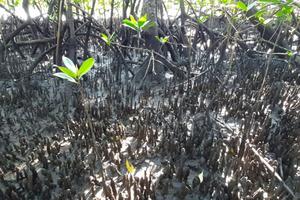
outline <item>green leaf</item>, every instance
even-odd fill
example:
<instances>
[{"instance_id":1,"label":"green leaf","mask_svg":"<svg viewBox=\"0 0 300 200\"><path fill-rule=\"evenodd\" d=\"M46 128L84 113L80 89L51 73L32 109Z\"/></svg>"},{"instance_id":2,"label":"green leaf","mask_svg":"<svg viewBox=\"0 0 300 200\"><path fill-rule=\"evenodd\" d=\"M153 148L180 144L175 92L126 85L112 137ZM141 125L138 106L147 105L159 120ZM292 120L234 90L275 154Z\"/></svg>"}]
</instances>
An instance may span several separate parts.
<instances>
[{"instance_id":1,"label":"green leaf","mask_svg":"<svg viewBox=\"0 0 300 200\"><path fill-rule=\"evenodd\" d=\"M167 41L168 43L169 37L169 36L162 37L156 36L155 37L160 43L165 44Z\"/></svg>"},{"instance_id":2,"label":"green leaf","mask_svg":"<svg viewBox=\"0 0 300 200\"><path fill-rule=\"evenodd\" d=\"M66 74L61 72L57 73L54 73L53 75L60 78L65 79L71 82L76 83L78 82L73 78Z\"/></svg>"},{"instance_id":3,"label":"green leaf","mask_svg":"<svg viewBox=\"0 0 300 200\"><path fill-rule=\"evenodd\" d=\"M79 79L91 69L94 64L95 61L94 58L90 57L92 58L89 58L83 62L78 72L78 79Z\"/></svg>"},{"instance_id":4,"label":"green leaf","mask_svg":"<svg viewBox=\"0 0 300 200\"><path fill-rule=\"evenodd\" d=\"M292 57L293 56L293 52L291 51L287 51L287 55L288 57Z\"/></svg>"},{"instance_id":5,"label":"green leaf","mask_svg":"<svg viewBox=\"0 0 300 200\"><path fill-rule=\"evenodd\" d=\"M293 7L286 5L285 5L276 13L276 17L277 16L279 20L284 21L286 21L290 19L291 18L291 14L293 11Z\"/></svg>"},{"instance_id":6,"label":"green leaf","mask_svg":"<svg viewBox=\"0 0 300 200\"><path fill-rule=\"evenodd\" d=\"M166 37L162 38L162 42L165 43L169 41L169 36L164 36Z\"/></svg>"},{"instance_id":7,"label":"green leaf","mask_svg":"<svg viewBox=\"0 0 300 200\"><path fill-rule=\"evenodd\" d=\"M108 36L104 33L101 33L101 37L102 39L107 41L108 40Z\"/></svg>"},{"instance_id":8,"label":"green leaf","mask_svg":"<svg viewBox=\"0 0 300 200\"><path fill-rule=\"evenodd\" d=\"M131 21L127 19L125 19L122 21L123 25L136 31L138 31L138 27Z\"/></svg>"},{"instance_id":9,"label":"green leaf","mask_svg":"<svg viewBox=\"0 0 300 200\"><path fill-rule=\"evenodd\" d=\"M205 22L209 17L207 16L200 16L197 20L198 23L201 24Z\"/></svg>"},{"instance_id":10,"label":"green leaf","mask_svg":"<svg viewBox=\"0 0 300 200\"><path fill-rule=\"evenodd\" d=\"M268 11L266 9L262 9L258 11L255 13L255 16L261 24L265 24L265 18L263 17L266 13Z\"/></svg>"},{"instance_id":11,"label":"green leaf","mask_svg":"<svg viewBox=\"0 0 300 200\"><path fill-rule=\"evenodd\" d=\"M155 24L157 23L150 21L145 22L141 27L140 27L142 31L143 29L144 31L149 29L157 25Z\"/></svg>"},{"instance_id":12,"label":"green leaf","mask_svg":"<svg viewBox=\"0 0 300 200\"><path fill-rule=\"evenodd\" d=\"M62 56L62 59L65 66L74 73L77 74L78 69L75 65L72 60L64 56Z\"/></svg>"},{"instance_id":13,"label":"green leaf","mask_svg":"<svg viewBox=\"0 0 300 200\"><path fill-rule=\"evenodd\" d=\"M261 24L265 24L265 18L261 17L258 17L258 19Z\"/></svg>"},{"instance_id":14,"label":"green leaf","mask_svg":"<svg viewBox=\"0 0 300 200\"><path fill-rule=\"evenodd\" d=\"M135 16L130 15L130 20L136 27L138 24L138 23L134 17Z\"/></svg>"},{"instance_id":15,"label":"green leaf","mask_svg":"<svg viewBox=\"0 0 300 200\"><path fill-rule=\"evenodd\" d=\"M236 5L238 9L239 8L240 10L247 11L248 10L247 5L241 1L238 1Z\"/></svg>"},{"instance_id":16,"label":"green leaf","mask_svg":"<svg viewBox=\"0 0 300 200\"><path fill-rule=\"evenodd\" d=\"M109 47L111 43L110 39L106 34L102 33L101 34L101 38Z\"/></svg>"},{"instance_id":17,"label":"green leaf","mask_svg":"<svg viewBox=\"0 0 300 200\"><path fill-rule=\"evenodd\" d=\"M221 3L226 4L228 3L228 0L220 0Z\"/></svg>"},{"instance_id":18,"label":"green leaf","mask_svg":"<svg viewBox=\"0 0 300 200\"><path fill-rule=\"evenodd\" d=\"M147 18L147 14L145 14L145 15L139 18L138 21L138 27L142 27L144 24L145 22L146 24Z\"/></svg>"},{"instance_id":19,"label":"green leaf","mask_svg":"<svg viewBox=\"0 0 300 200\"><path fill-rule=\"evenodd\" d=\"M18 0L14 1L14 5L13 3L14 7L16 7L20 5L20 0Z\"/></svg>"},{"instance_id":20,"label":"green leaf","mask_svg":"<svg viewBox=\"0 0 300 200\"><path fill-rule=\"evenodd\" d=\"M114 40L115 40L116 36L115 32L113 32L109 38L111 42Z\"/></svg>"},{"instance_id":21,"label":"green leaf","mask_svg":"<svg viewBox=\"0 0 300 200\"><path fill-rule=\"evenodd\" d=\"M61 71L67 75L75 79L76 79L76 74L72 72L72 71L65 67L59 66L58 67L60 70Z\"/></svg>"}]
</instances>

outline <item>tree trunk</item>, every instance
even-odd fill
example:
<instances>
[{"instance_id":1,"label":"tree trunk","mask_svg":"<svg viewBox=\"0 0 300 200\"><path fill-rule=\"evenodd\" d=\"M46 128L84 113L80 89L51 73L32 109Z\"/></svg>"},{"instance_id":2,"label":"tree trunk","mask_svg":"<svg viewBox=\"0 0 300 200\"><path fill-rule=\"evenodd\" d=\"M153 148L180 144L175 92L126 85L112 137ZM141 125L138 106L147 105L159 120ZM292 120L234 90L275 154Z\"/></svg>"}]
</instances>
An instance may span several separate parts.
<instances>
[{"instance_id":1,"label":"tree trunk","mask_svg":"<svg viewBox=\"0 0 300 200\"><path fill-rule=\"evenodd\" d=\"M111 8L110 23L109 27L110 31L110 34L112 34L113 30L113 21L114 15L113 17L114 13L114 0L111 0Z\"/></svg>"},{"instance_id":2,"label":"tree trunk","mask_svg":"<svg viewBox=\"0 0 300 200\"><path fill-rule=\"evenodd\" d=\"M85 43L84 54L83 58L86 59L87 59L88 53L89 55L88 48L88 43L91 30L91 23L92 17L94 13L95 6L96 0L93 0L91 12L89 19L90 18L88 23L88 27Z\"/></svg>"},{"instance_id":3,"label":"tree trunk","mask_svg":"<svg viewBox=\"0 0 300 200\"><path fill-rule=\"evenodd\" d=\"M55 55L55 64L60 65L61 63L61 55L60 57L61 49L61 36L62 20L62 13L64 5L64 0L60 0L59 2L58 17L58 23L56 39L57 39L56 43L57 43Z\"/></svg>"},{"instance_id":4,"label":"tree trunk","mask_svg":"<svg viewBox=\"0 0 300 200\"><path fill-rule=\"evenodd\" d=\"M69 35L70 37L68 43L68 56L75 64L76 62L76 41L75 32L74 21L72 9L72 4L71 6L70 0L67 0L67 7L68 5L67 14L67 23L69 27Z\"/></svg>"},{"instance_id":5,"label":"tree trunk","mask_svg":"<svg viewBox=\"0 0 300 200\"><path fill-rule=\"evenodd\" d=\"M123 19L127 18L127 11L129 4L129 0L123 0L123 12L122 10L123 14L122 12Z\"/></svg>"},{"instance_id":6,"label":"tree trunk","mask_svg":"<svg viewBox=\"0 0 300 200\"><path fill-rule=\"evenodd\" d=\"M139 88L143 86L151 86L152 81L159 82L163 79L165 71L164 65L160 62L158 62L157 56L153 52L160 53L161 51L161 45L159 41L154 37L158 35L158 14L158 10L162 10L162 4L161 0L144 0L143 3L142 11L141 15L147 15L147 19L151 21L156 23L156 26L150 28L144 31L142 35L145 41L145 48L154 51L151 53L150 53L138 70L135 75L134 80L137 84ZM143 83L146 82L146 84Z\"/></svg>"},{"instance_id":7,"label":"tree trunk","mask_svg":"<svg viewBox=\"0 0 300 200\"><path fill-rule=\"evenodd\" d=\"M147 14L148 20L150 20L158 24L158 14L157 10L160 9L162 9L162 4L161 0L144 0L143 5L142 11L142 15ZM159 52L159 50L161 45L158 40L154 37L158 35L158 27L156 26L154 27L152 27L144 32L144 35L146 48Z\"/></svg>"},{"instance_id":8,"label":"tree trunk","mask_svg":"<svg viewBox=\"0 0 300 200\"><path fill-rule=\"evenodd\" d=\"M189 51L186 47L191 46L190 45L188 41L188 37L187 39L185 28L183 27L185 27L186 15L187 15L185 11L185 9L184 0L180 0L180 5L181 17L180 15L181 20L180 33L181 37L181 41L182 43L185 47L184 46L183 48L183 52L182 52L184 57L187 58L191 55L189 55Z\"/></svg>"}]
</instances>

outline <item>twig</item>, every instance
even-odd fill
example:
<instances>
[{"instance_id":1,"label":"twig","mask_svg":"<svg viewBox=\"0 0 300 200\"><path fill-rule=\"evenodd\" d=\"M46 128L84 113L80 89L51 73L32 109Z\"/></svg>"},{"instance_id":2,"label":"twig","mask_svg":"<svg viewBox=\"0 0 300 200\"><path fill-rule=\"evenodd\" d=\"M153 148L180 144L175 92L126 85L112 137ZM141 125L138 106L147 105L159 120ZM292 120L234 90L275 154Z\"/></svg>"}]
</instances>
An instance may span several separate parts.
<instances>
[{"instance_id":1,"label":"twig","mask_svg":"<svg viewBox=\"0 0 300 200\"><path fill-rule=\"evenodd\" d=\"M273 173L278 181L282 183L283 187L292 195L294 199L297 199L297 197L290 187L288 186L276 171L269 163L265 160L251 144L247 143L247 145L251 150L259 159L268 169L271 173Z\"/></svg>"}]
</instances>

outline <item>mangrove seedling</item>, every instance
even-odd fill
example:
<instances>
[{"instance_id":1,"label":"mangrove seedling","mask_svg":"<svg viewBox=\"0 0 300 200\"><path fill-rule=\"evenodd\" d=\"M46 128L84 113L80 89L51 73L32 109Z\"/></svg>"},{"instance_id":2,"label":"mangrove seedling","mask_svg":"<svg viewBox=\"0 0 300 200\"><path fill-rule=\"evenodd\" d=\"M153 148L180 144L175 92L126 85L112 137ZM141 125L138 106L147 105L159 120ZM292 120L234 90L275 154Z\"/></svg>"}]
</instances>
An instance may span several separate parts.
<instances>
[{"instance_id":1,"label":"mangrove seedling","mask_svg":"<svg viewBox=\"0 0 300 200\"><path fill-rule=\"evenodd\" d=\"M94 64L95 60L92 57L85 60L81 65L79 69L78 68L73 62L72 60L64 56L63 55L62 59L65 66L57 66L60 70L62 72L54 73L53 75L60 78L65 79L71 82L76 83L78 84L80 80L83 75L90 71L90 70Z\"/></svg>"},{"instance_id":2,"label":"mangrove seedling","mask_svg":"<svg viewBox=\"0 0 300 200\"><path fill-rule=\"evenodd\" d=\"M113 34L109 36L104 33L101 33L101 38L109 47L114 40L115 38L115 31Z\"/></svg>"},{"instance_id":3,"label":"mangrove seedling","mask_svg":"<svg viewBox=\"0 0 300 200\"><path fill-rule=\"evenodd\" d=\"M155 26L155 23L149 20L147 20L147 16L146 14L144 15L138 19L136 20L131 14L129 19L124 19L122 22L124 26L128 27L133 30L139 33L141 33L143 31L147 30L152 27Z\"/></svg>"},{"instance_id":4,"label":"mangrove seedling","mask_svg":"<svg viewBox=\"0 0 300 200\"><path fill-rule=\"evenodd\" d=\"M162 37L156 36L154 37L162 44L164 44L168 42L169 40L169 36Z\"/></svg>"}]
</instances>

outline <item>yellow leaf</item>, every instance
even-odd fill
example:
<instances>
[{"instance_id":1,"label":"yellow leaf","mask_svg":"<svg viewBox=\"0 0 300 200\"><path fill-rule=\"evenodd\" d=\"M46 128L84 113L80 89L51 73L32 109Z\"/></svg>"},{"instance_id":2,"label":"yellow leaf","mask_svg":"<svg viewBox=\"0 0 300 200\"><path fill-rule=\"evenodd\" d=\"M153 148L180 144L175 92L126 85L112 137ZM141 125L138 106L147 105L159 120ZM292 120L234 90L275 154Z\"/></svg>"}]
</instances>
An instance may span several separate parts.
<instances>
[{"instance_id":1,"label":"yellow leaf","mask_svg":"<svg viewBox=\"0 0 300 200\"><path fill-rule=\"evenodd\" d=\"M126 168L129 173L134 174L136 169L135 168L126 158Z\"/></svg>"},{"instance_id":2,"label":"yellow leaf","mask_svg":"<svg viewBox=\"0 0 300 200\"><path fill-rule=\"evenodd\" d=\"M135 16L130 15L130 21L136 25L138 24L135 18L133 17Z\"/></svg>"},{"instance_id":3,"label":"yellow leaf","mask_svg":"<svg viewBox=\"0 0 300 200\"><path fill-rule=\"evenodd\" d=\"M229 147L229 152L228 153L232 156L234 156L236 154L235 150L231 147L230 149Z\"/></svg>"}]
</instances>

